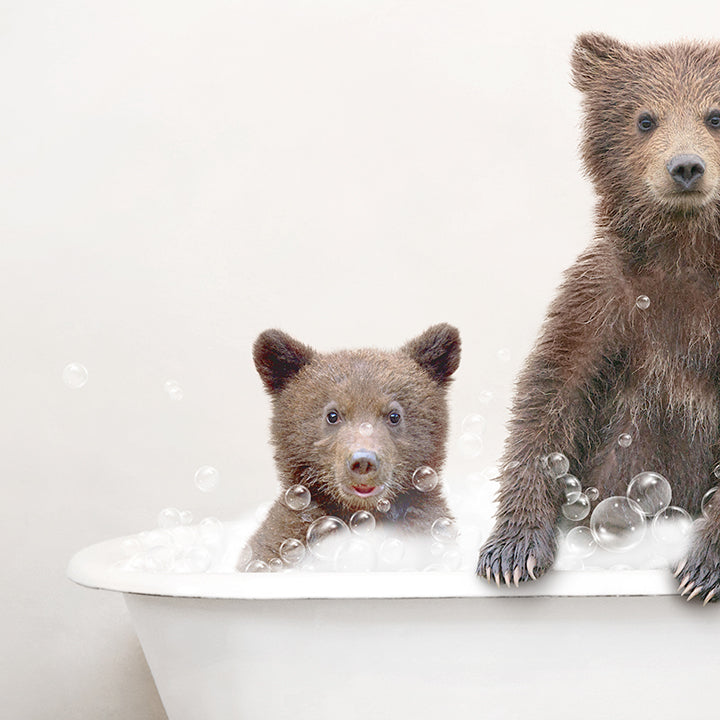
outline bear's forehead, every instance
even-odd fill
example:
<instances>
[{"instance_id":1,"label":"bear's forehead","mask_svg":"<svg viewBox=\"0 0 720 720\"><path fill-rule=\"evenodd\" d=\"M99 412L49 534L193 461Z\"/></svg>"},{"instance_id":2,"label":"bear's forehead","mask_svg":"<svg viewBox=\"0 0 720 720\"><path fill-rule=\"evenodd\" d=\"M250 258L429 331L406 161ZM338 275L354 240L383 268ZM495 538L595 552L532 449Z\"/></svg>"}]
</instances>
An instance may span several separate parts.
<instances>
[{"instance_id":1,"label":"bear's forehead","mask_svg":"<svg viewBox=\"0 0 720 720\"><path fill-rule=\"evenodd\" d=\"M427 396L432 382L425 372L410 358L400 353L387 353L379 351L348 351L329 355L320 355L302 369L292 387L292 393L307 397L308 401L323 402L333 401L357 407L381 408L393 401L406 402Z\"/></svg>"},{"instance_id":2,"label":"bear's forehead","mask_svg":"<svg viewBox=\"0 0 720 720\"><path fill-rule=\"evenodd\" d=\"M720 102L720 44L702 43L688 43L640 49L635 51L616 66L607 77L608 86L601 87L600 91L611 97L621 95L628 101L639 103L651 102L657 105L677 106L683 103L704 105L710 102Z\"/></svg>"}]
</instances>

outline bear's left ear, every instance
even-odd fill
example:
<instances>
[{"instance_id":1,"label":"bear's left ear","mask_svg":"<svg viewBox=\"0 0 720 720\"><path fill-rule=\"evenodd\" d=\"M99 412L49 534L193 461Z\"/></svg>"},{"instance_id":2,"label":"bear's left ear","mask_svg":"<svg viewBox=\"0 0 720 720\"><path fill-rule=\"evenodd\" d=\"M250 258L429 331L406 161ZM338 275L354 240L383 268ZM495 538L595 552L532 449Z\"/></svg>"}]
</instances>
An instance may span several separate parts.
<instances>
[{"instance_id":1,"label":"bear's left ear","mask_svg":"<svg viewBox=\"0 0 720 720\"><path fill-rule=\"evenodd\" d=\"M280 330L270 329L260 334L253 345L253 358L257 371L261 378L267 391L272 394L280 391L295 374L314 357L315 351Z\"/></svg>"},{"instance_id":2,"label":"bear's left ear","mask_svg":"<svg viewBox=\"0 0 720 720\"><path fill-rule=\"evenodd\" d=\"M586 33L578 36L572 52L571 63L573 85L582 92L589 91L597 79L606 75L608 68L619 63L632 52L630 47L604 34L598 33Z\"/></svg>"},{"instance_id":3,"label":"bear's left ear","mask_svg":"<svg viewBox=\"0 0 720 720\"><path fill-rule=\"evenodd\" d=\"M461 344L459 332L456 328L448 324L438 324L429 328L423 333L403 346L400 350L410 356L438 382L442 384L450 381L452 375L457 369L459 365Z\"/></svg>"}]
</instances>

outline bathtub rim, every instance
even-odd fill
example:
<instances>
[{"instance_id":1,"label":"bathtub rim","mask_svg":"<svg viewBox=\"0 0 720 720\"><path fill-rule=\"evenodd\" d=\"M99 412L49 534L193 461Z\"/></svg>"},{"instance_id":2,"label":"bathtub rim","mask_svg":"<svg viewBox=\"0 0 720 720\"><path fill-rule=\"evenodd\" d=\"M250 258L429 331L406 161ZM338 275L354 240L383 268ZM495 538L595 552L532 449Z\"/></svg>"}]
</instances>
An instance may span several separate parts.
<instances>
[{"instance_id":1,"label":"bathtub rim","mask_svg":"<svg viewBox=\"0 0 720 720\"><path fill-rule=\"evenodd\" d=\"M122 548L123 536L91 545L75 553L68 564L67 575L73 582L85 587L133 594L191 598L256 600L291 599L441 598L544 597L660 596L677 594L677 587L669 569L550 571L537 581L522 584L517 588L503 585L499 588L467 572L380 572L358 573L293 572L269 573L153 573L127 570L119 566L125 558Z\"/></svg>"}]
</instances>

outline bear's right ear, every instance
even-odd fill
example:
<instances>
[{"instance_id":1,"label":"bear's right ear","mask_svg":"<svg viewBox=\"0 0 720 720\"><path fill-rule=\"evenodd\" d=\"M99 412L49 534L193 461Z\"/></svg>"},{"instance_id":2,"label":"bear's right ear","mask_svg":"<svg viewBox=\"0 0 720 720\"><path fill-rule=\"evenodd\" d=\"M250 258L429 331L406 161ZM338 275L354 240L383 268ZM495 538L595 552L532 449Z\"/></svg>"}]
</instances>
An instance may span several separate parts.
<instances>
[{"instance_id":1,"label":"bear's right ear","mask_svg":"<svg viewBox=\"0 0 720 720\"><path fill-rule=\"evenodd\" d=\"M296 373L314 357L315 351L279 330L271 329L260 334L253 346L253 359L257 370L268 392L272 394L279 392Z\"/></svg>"},{"instance_id":2,"label":"bear's right ear","mask_svg":"<svg viewBox=\"0 0 720 720\"><path fill-rule=\"evenodd\" d=\"M461 345L459 331L454 327L448 324L438 324L429 328L423 333L403 346L401 350L410 356L437 381L442 384L449 382L452 374L456 371L459 365Z\"/></svg>"},{"instance_id":3,"label":"bear's right ear","mask_svg":"<svg viewBox=\"0 0 720 720\"><path fill-rule=\"evenodd\" d=\"M609 67L618 63L630 50L628 46L604 34L598 33L580 34L576 40L572 53L571 62L573 84L579 91L586 91L590 89L598 78L606 74Z\"/></svg>"}]
</instances>

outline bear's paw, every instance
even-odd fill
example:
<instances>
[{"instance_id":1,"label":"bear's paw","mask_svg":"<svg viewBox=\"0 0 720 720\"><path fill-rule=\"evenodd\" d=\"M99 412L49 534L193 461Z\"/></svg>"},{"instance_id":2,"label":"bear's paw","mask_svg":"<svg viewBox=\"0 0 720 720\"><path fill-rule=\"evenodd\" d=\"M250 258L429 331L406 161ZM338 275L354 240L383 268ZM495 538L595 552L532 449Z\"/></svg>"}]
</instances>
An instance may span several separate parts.
<instances>
[{"instance_id":1,"label":"bear's paw","mask_svg":"<svg viewBox=\"0 0 720 720\"><path fill-rule=\"evenodd\" d=\"M680 562L674 574L679 580L678 592L689 600L696 598L703 600L703 604L710 602L716 602L720 597L720 552L716 543L709 542L701 536L694 541L686 558Z\"/></svg>"},{"instance_id":2,"label":"bear's paw","mask_svg":"<svg viewBox=\"0 0 720 720\"><path fill-rule=\"evenodd\" d=\"M552 526L542 527L526 527L508 523L495 528L481 549L476 573L490 581L495 581L499 588L503 579L509 587L512 581L517 587L520 581L536 580L553 565L556 549L556 542Z\"/></svg>"}]
</instances>

